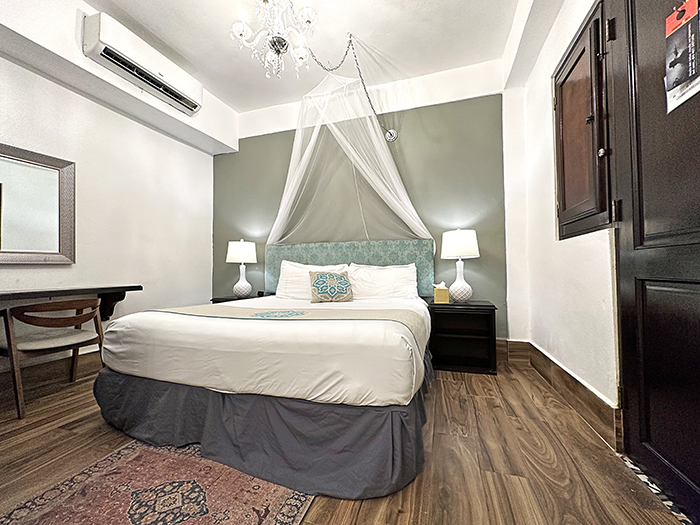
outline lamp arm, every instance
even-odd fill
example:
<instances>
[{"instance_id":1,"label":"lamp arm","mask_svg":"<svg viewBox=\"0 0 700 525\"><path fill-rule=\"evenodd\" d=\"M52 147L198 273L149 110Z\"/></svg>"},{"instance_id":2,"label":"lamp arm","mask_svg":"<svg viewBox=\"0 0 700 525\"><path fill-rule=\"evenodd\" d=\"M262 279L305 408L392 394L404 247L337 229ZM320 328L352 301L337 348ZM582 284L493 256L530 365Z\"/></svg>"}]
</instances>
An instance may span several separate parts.
<instances>
[{"instance_id":1,"label":"lamp arm","mask_svg":"<svg viewBox=\"0 0 700 525\"><path fill-rule=\"evenodd\" d=\"M296 28L290 26L286 29L284 37L285 36L289 41L289 36L292 35L294 36L298 46L306 43L306 41L304 35L297 30Z\"/></svg>"},{"instance_id":2,"label":"lamp arm","mask_svg":"<svg viewBox=\"0 0 700 525\"><path fill-rule=\"evenodd\" d=\"M255 48L261 40L269 35L269 31L266 29L261 29L254 35L253 39L248 41L241 39L239 39L246 47L251 48Z\"/></svg>"}]
</instances>

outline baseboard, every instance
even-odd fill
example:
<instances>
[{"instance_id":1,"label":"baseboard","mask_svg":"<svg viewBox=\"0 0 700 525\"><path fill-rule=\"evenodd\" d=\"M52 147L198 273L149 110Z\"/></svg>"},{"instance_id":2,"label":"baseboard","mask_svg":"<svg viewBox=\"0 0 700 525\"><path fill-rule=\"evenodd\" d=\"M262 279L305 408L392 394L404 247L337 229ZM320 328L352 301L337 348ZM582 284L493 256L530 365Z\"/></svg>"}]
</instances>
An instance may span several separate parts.
<instances>
[{"instance_id":1,"label":"baseboard","mask_svg":"<svg viewBox=\"0 0 700 525\"><path fill-rule=\"evenodd\" d=\"M529 364L530 360L530 356L531 350L532 345L528 342L512 341L508 341L508 362L521 362Z\"/></svg>"},{"instance_id":2,"label":"baseboard","mask_svg":"<svg viewBox=\"0 0 700 525\"><path fill-rule=\"evenodd\" d=\"M528 364L533 368L550 384L613 449L623 453L622 411L618 408L611 407L594 393L532 344L528 342L508 341L508 362Z\"/></svg>"},{"instance_id":3,"label":"baseboard","mask_svg":"<svg viewBox=\"0 0 700 525\"><path fill-rule=\"evenodd\" d=\"M505 339L496 339L496 345L497 361L499 362L508 360L508 341Z\"/></svg>"}]
</instances>

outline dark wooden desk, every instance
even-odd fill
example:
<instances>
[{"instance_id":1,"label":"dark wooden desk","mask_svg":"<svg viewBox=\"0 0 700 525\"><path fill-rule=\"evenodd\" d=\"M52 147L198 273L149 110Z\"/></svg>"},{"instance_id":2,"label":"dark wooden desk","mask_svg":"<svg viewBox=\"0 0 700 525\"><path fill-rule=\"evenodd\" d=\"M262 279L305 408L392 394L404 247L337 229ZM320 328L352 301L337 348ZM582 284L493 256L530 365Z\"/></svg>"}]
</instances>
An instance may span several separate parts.
<instances>
[{"instance_id":1,"label":"dark wooden desk","mask_svg":"<svg viewBox=\"0 0 700 525\"><path fill-rule=\"evenodd\" d=\"M94 297L100 298L99 315L102 321L108 320L114 312L115 304L124 299L128 291L139 291L144 288L140 285L97 287L21 290L0 292L0 317L3 321L7 353L10 363L18 416L21 420L25 414L25 406L21 372L22 363L26 358L29 365L37 355L63 351L72 351L71 382L75 380L77 372L79 346L61 345L54 346L48 345L35 352L23 352L15 345L11 343L15 338L13 327L11 309L15 307L61 300L84 299L93 299L91 312L94 313ZM95 323L96 338L83 343L89 343L98 342L101 348L102 330L100 325L94 317ZM80 301L73 303L76 314L83 312L84 302ZM33 354L30 358L20 357L21 354ZM80 328L82 323L75 327Z\"/></svg>"},{"instance_id":2,"label":"dark wooden desk","mask_svg":"<svg viewBox=\"0 0 700 525\"><path fill-rule=\"evenodd\" d=\"M102 321L106 321L113 315L116 304L125 298L127 292L132 291L140 291L144 289L141 285L130 285L126 286L96 287L24 290L0 292L0 310L4 310L12 307L36 302L53 300L55 298L82 297L93 297L97 296L101 299L100 310L100 317Z\"/></svg>"}]
</instances>

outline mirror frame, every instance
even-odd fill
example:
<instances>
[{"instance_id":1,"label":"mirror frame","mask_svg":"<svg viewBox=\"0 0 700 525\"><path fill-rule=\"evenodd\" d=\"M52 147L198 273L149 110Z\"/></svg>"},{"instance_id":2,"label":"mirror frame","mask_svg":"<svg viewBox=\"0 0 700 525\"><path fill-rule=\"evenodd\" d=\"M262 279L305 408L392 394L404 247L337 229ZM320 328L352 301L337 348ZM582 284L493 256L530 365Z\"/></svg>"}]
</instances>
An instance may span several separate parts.
<instances>
[{"instance_id":1,"label":"mirror frame","mask_svg":"<svg viewBox=\"0 0 700 525\"><path fill-rule=\"evenodd\" d=\"M75 260L75 163L3 144L0 144L0 156L14 160L59 170L59 252L0 251L0 263L5 264L73 264Z\"/></svg>"}]
</instances>

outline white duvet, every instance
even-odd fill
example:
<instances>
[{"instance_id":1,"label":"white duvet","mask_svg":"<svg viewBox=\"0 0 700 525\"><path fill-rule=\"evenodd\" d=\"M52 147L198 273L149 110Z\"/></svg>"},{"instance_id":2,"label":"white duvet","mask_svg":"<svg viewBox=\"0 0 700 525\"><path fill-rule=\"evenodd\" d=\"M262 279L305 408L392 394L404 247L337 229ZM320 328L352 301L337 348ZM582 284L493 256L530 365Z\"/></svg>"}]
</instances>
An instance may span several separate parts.
<instances>
[{"instance_id":1,"label":"white duvet","mask_svg":"<svg viewBox=\"0 0 700 525\"><path fill-rule=\"evenodd\" d=\"M422 384L424 372L423 361L424 350L407 327L399 322L380 320L321 320L285 321L262 319L235 319L194 316L152 311L126 315L112 322L104 334L103 359L108 367L121 373L235 393L249 393L310 400L318 402L368 406L407 405ZM430 318L426 303L420 299L366 299L343 303L313 303L270 296L220 304L265 309L309 309L313 308L368 309L410 309L420 314L430 332Z\"/></svg>"}]
</instances>

